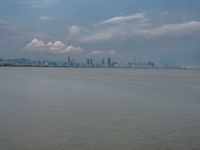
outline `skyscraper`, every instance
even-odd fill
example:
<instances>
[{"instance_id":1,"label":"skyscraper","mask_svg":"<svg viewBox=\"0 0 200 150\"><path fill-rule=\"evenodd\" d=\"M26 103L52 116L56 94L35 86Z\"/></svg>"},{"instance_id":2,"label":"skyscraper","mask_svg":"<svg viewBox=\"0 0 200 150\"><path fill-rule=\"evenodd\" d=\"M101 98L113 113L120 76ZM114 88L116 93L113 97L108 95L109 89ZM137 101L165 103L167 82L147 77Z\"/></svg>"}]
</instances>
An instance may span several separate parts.
<instances>
[{"instance_id":1,"label":"skyscraper","mask_svg":"<svg viewBox=\"0 0 200 150\"><path fill-rule=\"evenodd\" d=\"M112 58L108 57L107 66L110 67L111 67L111 59Z\"/></svg>"},{"instance_id":2,"label":"skyscraper","mask_svg":"<svg viewBox=\"0 0 200 150\"><path fill-rule=\"evenodd\" d=\"M71 64L71 60L70 56L68 56L67 61L67 65L70 66Z\"/></svg>"},{"instance_id":3,"label":"skyscraper","mask_svg":"<svg viewBox=\"0 0 200 150\"><path fill-rule=\"evenodd\" d=\"M105 59L102 59L101 64L102 67L106 66L105 65Z\"/></svg>"}]
</instances>

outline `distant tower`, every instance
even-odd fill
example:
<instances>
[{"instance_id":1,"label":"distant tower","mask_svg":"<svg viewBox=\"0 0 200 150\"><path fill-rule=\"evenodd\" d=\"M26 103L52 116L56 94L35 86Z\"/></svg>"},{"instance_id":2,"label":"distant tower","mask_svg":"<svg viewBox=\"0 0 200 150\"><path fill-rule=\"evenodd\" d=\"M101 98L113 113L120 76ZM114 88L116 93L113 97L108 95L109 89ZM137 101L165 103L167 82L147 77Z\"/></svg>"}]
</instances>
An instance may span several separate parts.
<instances>
[{"instance_id":1,"label":"distant tower","mask_svg":"<svg viewBox=\"0 0 200 150\"><path fill-rule=\"evenodd\" d=\"M93 59L90 59L90 64L92 67L93 63Z\"/></svg>"},{"instance_id":2,"label":"distant tower","mask_svg":"<svg viewBox=\"0 0 200 150\"><path fill-rule=\"evenodd\" d=\"M93 59L87 59L87 66L92 66L93 64Z\"/></svg>"},{"instance_id":3,"label":"distant tower","mask_svg":"<svg viewBox=\"0 0 200 150\"><path fill-rule=\"evenodd\" d=\"M86 63L88 67L90 64L90 59L87 59L87 63Z\"/></svg>"},{"instance_id":4,"label":"distant tower","mask_svg":"<svg viewBox=\"0 0 200 150\"><path fill-rule=\"evenodd\" d=\"M108 67L111 67L111 58L109 56L107 63Z\"/></svg>"},{"instance_id":5,"label":"distant tower","mask_svg":"<svg viewBox=\"0 0 200 150\"><path fill-rule=\"evenodd\" d=\"M72 61L72 65L74 68L75 64L75 59L73 57Z\"/></svg>"},{"instance_id":6,"label":"distant tower","mask_svg":"<svg viewBox=\"0 0 200 150\"><path fill-rule=\"evenodd\" d=\"M71 59L69 55L67 59L67 64L70 65L71 65Z\"/></svg>"},{"instance_id":7,"label":"distant tower","mask_svg":"<svg viewBox=\"0 0 200 150\"><path fill-rule=\"evenodd\" d=\"M105 59L102 59L101 66L105 66Z\"/></svg>"}]
</instances>

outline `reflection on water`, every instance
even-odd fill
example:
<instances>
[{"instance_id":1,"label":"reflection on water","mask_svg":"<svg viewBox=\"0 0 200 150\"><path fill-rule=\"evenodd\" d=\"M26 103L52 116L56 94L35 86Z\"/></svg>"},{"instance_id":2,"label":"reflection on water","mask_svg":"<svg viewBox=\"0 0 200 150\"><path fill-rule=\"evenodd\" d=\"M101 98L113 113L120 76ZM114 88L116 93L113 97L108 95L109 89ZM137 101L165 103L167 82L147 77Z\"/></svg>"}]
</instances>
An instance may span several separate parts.
<instances>
[{"instance_id":1,"label":"reflection on water","mask_svg":"<svg viewBox=\"0 0 200 150\"><path fill-rule=\"evenodd\" d=\"M187 149L199 150L200 144L200 71L184 70L148 70L108 69L80 69L58 68L0 68L0 150L91 150L130 150L134 149L149 150L189 150Z\"/></svg>"}]
</instances>

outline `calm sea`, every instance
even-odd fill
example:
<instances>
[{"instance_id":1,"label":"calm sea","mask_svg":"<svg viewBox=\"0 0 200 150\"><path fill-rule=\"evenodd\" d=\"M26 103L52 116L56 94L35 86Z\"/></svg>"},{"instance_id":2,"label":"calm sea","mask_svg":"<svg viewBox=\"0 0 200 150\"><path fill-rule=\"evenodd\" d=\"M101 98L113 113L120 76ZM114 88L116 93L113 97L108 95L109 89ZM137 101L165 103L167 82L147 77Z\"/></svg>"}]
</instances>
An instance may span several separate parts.
<instances>
[{"instance_id":1,"label":"calm sea","mask_svg":"<svg viewBox=\"0 0 200 150\"><path fill-rule=\"evenodd\" d=\"M0 68L0 150L200 150L200 71L190 70L168 70L148 69L144 70L140 69L81 69L59 68L6 68Z\"/></svg>"}]
</instances>

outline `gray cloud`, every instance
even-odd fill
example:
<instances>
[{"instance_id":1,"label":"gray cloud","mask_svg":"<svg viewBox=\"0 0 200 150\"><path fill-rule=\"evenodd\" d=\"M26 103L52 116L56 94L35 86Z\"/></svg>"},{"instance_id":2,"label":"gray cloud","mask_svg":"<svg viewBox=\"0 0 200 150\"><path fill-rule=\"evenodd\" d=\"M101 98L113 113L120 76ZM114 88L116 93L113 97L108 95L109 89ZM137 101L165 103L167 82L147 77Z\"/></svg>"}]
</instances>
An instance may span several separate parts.
<instances>
[{"instance_id":1,"label":"gray cloud","mask_svg":"<svg viewBox=\"0 0 200 150\"><path fill-rule=\"evenodd\" d=\"M100 58L105 57L120 58L121 58L125 56L125 55L120 53L115 50L96 50L92 51L88 54L92 57L100 57L98 58L102 57Z\"/></svg>"},{"instance_id":2,"label":"gray cloud","mask_svg":"<svg viewBox=\"0 0 200 150\"><path fill-rule=\"evenodd\" d=\"M42 16L41 15L40 20L47 21L52 20L52 18L47 16Z\"/></svg>"},{"instance_id":3,"label":"gray cloud","mask_svg":"<svg viewBox=\"0 0 200 150\"><path fill-rule=\"evenodd\" d=\"M10 30L15 29L19 28L14 24L10 22L4 20L0 20L0 29L12 29Z\"/></svg>"},{"instance_id":4,"label":"gray cloud","mask_svg":"<svg viewBox=\"0 0 200 150\"><path fill-rule=\"evenodd\" d=\"M165 11L161 12L161 15L168 15L170 13L168 11Z\"/></svg>"},{"instance_id":5,"label":"gray cloud","mask_svg":"<svg viewBox=\"0 0 200 150\"><path fill-rule=\"evenodd\" d=\"M28 5L32 7L46 7L51 5L57 2L61 1L62 0L21 0L20 3Z\"/></svg>"}]
</instances>

